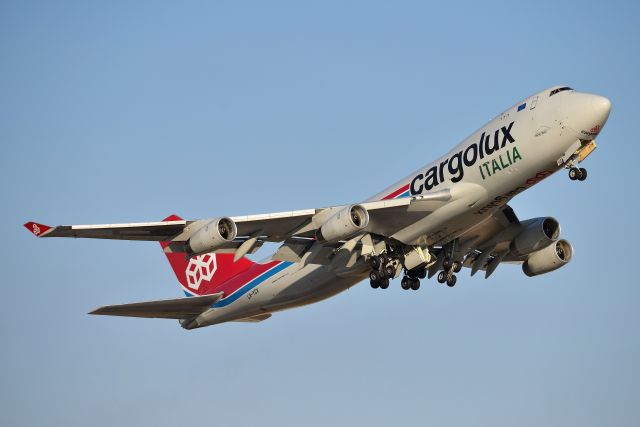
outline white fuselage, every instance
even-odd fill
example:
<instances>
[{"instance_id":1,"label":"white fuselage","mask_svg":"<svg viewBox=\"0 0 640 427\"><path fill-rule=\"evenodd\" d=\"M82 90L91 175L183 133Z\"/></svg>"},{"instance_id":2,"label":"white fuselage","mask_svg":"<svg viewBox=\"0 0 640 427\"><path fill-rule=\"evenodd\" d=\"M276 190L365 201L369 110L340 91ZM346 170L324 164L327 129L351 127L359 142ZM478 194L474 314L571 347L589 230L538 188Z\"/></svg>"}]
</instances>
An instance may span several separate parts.
<instances>
[{"instance_id":1,"label":"white fuselage","mask_svg":"<svg viewBox=\"0 0 640 427\"><path fill-rule=\"evenodd\" d=\"M525 99L508 109L480 128L442 157L409 175L368 200L382 200L398 192L394 198L417 196L448 188L454 196L454 200L442 209L425 216L414 224L397 233L392 238L404 243L425 246L440 246L482 225L483 221L516 195L563 168L566 158L572 154L581 140L593 139L606 120L610 106L606 98L570 90L561 91L550 97L551 88ZM337 272L329 266L305 263L304 257L302 262L291 264L259 285L261 291L251 298L239 298L231 304L208 312L203 326L291 308L320 301L345 290L366 278L369 268L364 262L359 262L350 269Z\"/></svg>"}]
</instances>

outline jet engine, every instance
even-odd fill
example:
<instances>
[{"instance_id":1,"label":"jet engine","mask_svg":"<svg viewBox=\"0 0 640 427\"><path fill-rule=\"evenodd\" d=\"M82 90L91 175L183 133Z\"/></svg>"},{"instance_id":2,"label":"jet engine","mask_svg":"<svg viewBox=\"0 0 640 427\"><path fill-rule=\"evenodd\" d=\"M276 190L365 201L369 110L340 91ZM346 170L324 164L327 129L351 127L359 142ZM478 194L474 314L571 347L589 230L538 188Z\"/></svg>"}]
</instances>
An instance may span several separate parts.
<instances>
[{"instance_id":1,"label":"jet engine","mask_svg":"<svg viewBox=\"0 0 640 427\"><path fill-rule=\"evenodd\" d=\"M342 209L328 219L321 227L317 236L322 242L335 242L349 238L367 226L369 222L369 215L366 209L360 205L352 205Z\"/></svg>"},{"instance_id":2,"label":"jet engine","mask_svg":"<svg viewBox=\"0 0 640 427\"><path fill-rule=\"evenodd\" d=\"M573 253L573 249L571 245L567 240L561 239L542 249L534 252L529 255L527 259L522 265L523 272L528 276L534 276L550 272L559 268L565 265L571 260Z\"/></svg>"},{"instance_id":3,"label":"jet engine","mask_svg":"<svg viewBox=\"0 0 640 427\"><path fill-rule=\"evenodd\" d=\"M222 247L233 240L237 234L237 228L234 222L229 218L224 217L214 219L199 229L188 241L186 246L188 253L198 254L212 252Z\"/></svg>"},{"instance_id":4,"label":"jet engine","mask_svg":"<svg viewBox=\"0 0 640 427\"><path fill-rule=\"evenodd\" d=\"M537 218L527 221L529 223L523 231L515 237L511 243L510 248L511 252L519 256L526 255L546 247L557 240L560 234L560 226L557 220L551 217L544 217L542 218Z\"/></svg>"}]
</instances>

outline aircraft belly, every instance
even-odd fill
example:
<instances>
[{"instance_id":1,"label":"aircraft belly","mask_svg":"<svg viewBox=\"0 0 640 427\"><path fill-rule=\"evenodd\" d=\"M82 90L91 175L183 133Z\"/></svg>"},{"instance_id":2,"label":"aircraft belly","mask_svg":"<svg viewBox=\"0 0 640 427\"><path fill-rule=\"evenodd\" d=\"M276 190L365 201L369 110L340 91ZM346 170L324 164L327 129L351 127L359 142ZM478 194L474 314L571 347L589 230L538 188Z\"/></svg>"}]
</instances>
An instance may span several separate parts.
<instances>
[{"instance_id":1,"label":"aircraft belly","mask_svg":"<svg viewBox=\"0 0 640 427\"><path fill-rule=\"evenodd\" d=\"M326 266L311 264L306 265L300 264L291 264L291 266L272 278L256 287L253 294L247 294L225 307L213 308L201 317L200 326L212 325L272 312L298 307L320 301L335 295L354 285L368 276L366 274L344 277L339 277Z\"/></svg>"},{"instance_id":2,"label":"aircraft belly","mask_svg":"<svg viewBox=\"0 0 640 427\"><path fill-rule=\"evenodd\" d=\"M288 279L287 282L278 287L277 292L264 308L270 311L277 311L301 306L320 301L335 295L343 291L361 281L368 276L366 273L359 275L345 277L341 277L337 275L326 266L314 265L310 264L302 268Z\"/></svg>"},{"instance_id":3,"label":"aircraft belly","mask_svg":"<svg viewBox=\"0 0 640 427\"><path fill-rule=\"evenodd\" d=\"M416 222L392 235L391 237L406 244L431 245L435 244L441 240L443 236L451 235L451 230L460 228L457 224L460 218L465 218L474 209L485 204L490 193L484 186L473 183L461 183L450 186L453 201L448 203Z\"/></svg>"}]
</instances>

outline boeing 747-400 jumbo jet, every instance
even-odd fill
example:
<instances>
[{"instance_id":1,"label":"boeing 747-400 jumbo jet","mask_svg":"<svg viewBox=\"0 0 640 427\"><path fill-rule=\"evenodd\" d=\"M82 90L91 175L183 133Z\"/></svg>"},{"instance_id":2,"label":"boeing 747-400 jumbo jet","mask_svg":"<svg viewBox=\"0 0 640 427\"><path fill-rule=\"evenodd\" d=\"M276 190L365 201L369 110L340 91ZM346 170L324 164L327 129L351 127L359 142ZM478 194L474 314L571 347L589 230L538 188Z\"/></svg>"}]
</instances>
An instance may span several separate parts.
<instances>
[{"instance_id":1,"label":"boeing 747-400 jumbo jet","mask_svg":"<svg viewBox=\"0 0 640 427\"><path fill-rule=\"evenodd\" d=\"M562 169L567 169L570 180L584 181L588 171L577 166L596 148L595 140L608 118L612 103L605 97L575 91L565 85L548 89L522 100L490 121L442 157L409 175L383 191L358 204L257 215L189 220L171 216L160 222L62 226L52 227L33 222L26 223L25 227L38 237L64 237L159 241L187 298L105 306L94 310L90 314L178 319L183 328L191 329L232 321L257 322L267 319L275 312L316 302L338 294L368 277L372 288L387 289L391 279L401 276L401 288L418 290L421 278L437 276L437 281L452 287L456 284L456 274L465 266L473 275L482 269L487 279L501 263L520 264L526 276L545 274L566 265L572 258L573 250L569 241L560 238L560 225L556 219L549 217L520 220L507 204L513 197ZM265 242L281 242L277 250L266 262L254 262L244 256L255 251Z\"/></svg>"}]
</instances>

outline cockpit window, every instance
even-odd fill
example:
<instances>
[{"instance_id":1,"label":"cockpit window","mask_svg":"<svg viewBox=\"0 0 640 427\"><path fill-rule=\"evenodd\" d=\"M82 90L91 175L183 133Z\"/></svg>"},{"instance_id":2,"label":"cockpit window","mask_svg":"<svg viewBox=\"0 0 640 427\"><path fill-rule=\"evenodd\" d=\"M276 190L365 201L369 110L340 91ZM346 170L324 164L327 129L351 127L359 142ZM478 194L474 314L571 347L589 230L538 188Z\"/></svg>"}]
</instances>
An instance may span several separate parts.
<instances>
[{"instance_id":1,"label":"cockpit window","mask_svg":"<svg viewBox=\"0 0 640 427\"><path fill-rule=\"evenodd\" d=\"M570 90L574 90L572 88L568 87L560 87L562 88L558 88L551 91L549 96L552 96L562 91Z\"/></svg>"}]
</instances>

